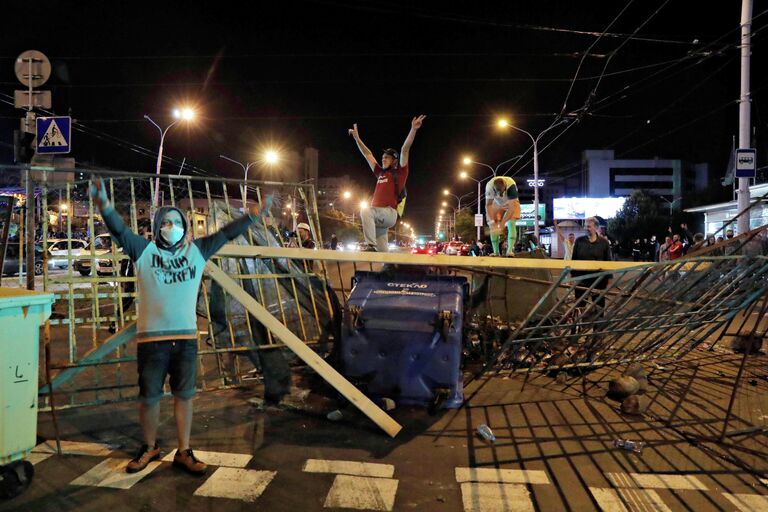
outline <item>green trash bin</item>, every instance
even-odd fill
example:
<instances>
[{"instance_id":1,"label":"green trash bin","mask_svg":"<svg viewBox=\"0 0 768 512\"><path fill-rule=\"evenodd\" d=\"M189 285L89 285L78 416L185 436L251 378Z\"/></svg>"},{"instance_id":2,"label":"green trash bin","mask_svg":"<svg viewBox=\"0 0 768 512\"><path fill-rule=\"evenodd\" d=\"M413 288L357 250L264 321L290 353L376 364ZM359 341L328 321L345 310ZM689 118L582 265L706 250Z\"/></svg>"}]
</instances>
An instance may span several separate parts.
<instances>
[{"instance_id":1,"label":"green trash bin","mask_svg":"<svg viewBox=\"0 0 768 512\"><path fill-rule=\"evenodd\" d=\"M39 330L42 323L50 317L54 294L36 292L20 289L0 288L0 497L11 498L23 492L30 484L34 474L33 465L22 459L35 447L37 430L39 347Z\"/></svg>"}]
</instances>

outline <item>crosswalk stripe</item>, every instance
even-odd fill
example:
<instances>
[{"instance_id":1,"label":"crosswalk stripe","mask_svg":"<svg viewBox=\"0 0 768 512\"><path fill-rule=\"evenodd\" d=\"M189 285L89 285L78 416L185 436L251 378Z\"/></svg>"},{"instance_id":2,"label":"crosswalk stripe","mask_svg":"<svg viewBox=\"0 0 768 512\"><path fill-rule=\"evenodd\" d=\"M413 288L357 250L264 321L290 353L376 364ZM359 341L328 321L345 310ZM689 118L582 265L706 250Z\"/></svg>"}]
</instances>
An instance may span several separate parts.
<instances>
[{"instance_id":1,"label":"crosswalk stripe","mask_svg":"<svg viewBox=\"0 0 768 512\"><path fill-rule=\"evenodd\" d=\"M348 508L360 510L391 511L393 507L399 480L387 478L366 477L338 474L335 478L332 486L324 502L324 508Z\"/></svg>"},{"instance_id":2,"label":"crosswalk stripe","mask_svg":"<svg viewBox=\"0 0 768 512\"><path fill-rule=\"evenodd\" d=\"M768 496L752 494L737 494L723 493L723 496L736 506L740 512L765 512L768 508Z\"/></svg>"},{"instance_id":3,"label":"crosswalk stripe","mask_svg":"<svg viewBox=\"0 0 768 512\"><path fill-rule=\"evenodd\" d=\"M529 491L525 485L500 483L463 482L461 486L462 501L464 512L534 512L535 508L531 500Z\"/></svg>"},{"instance_id":4,"label":"crosswalk stripe","mask_svg":"<svg viewBox=\"0 0 768 512\"><path fill-rule=\"evenodd\" d=\"M108 456L118 447L102 443L67 441L60 441L61 449L63 454L72 455L101 456ZM32 451L35 453L46 453L53 454L57 453L56 443L55 440L47 440L35 447Z\"/></svg>"},{"instance_id":5,"label":"crosswalk stripe","mask_svg":"<svg viewBox=\"0 0 768 512\"><path fill-rule=\"evenodd\" d=\"M162 462L156 461L150 462L148 466L143 470L139 472L131 474L125 472L125 467L131 459L123 458L107 458L87 472L82 475L71 482L69 485L106 487L118 489L128 489L159 466Z\"/></svg>"},{"instance_id":6,"label":"crosswalk stripe","mask_svg":"<svg viewBox=\"0 0 768 512\"><path fill-rule=\"evenodd\" d=\"M213 497L234 499L238 499L247 502L255 502L261 495L276 475L277 471L252 470L228 467L220 467L194 492L195 496Z\"/></svg>"},{"instance_id":7,"label":"crosswalk stripe","mask_svg":"<svg viewBox=\"0 0 768 512\"><path fill-rule=\"evenodd\" d=\"M320 473L328 473L387 478L391 478L394 473L394 466L389 464L372 463L338 460L308 459L303 468L303 472Z\"/></svg>"},{"instance_id":8,"label":"crosswalk stripe","mask_svg":"<svg viewBox=\"0 0 768 512\"><path fill-rule=\"evenodd\" d=\"M700 481L696 476L690 475L669 474L659 473L650 474L638 473L629 473L628 478L626 473L605 473L606 478L616 487L621 488L639 487L642 488L654 488L684 490L699 490L704 491L708 490L707 486Z\"/></svg>"},{"instance_id":9,"label":"crosswalk stripe","mask_svg":"<svg viewBox=\"0 0 768 512\"><path fill-rule=\"evenodd\" d=\"M625 488L619 489L610 489L589 487L589 490L597 502L600 509L604 512L672 512L657 493L653 490Z\"/></svg>"},{"instance_id":10,"label":"crosswalk stripe","mask_svg":"<svg viewBox=\"0 0 768 512\"><path fill-rule=\"evenodd\" d=\"M194 454L198 459L207 464L214 466L238 468L245 468L252 458L252 455L232 453L206 451L198 450L194 450ZM161 459L165 462L172 462L177 450L173 450Z\"/></svg>"},{"instance_id":11,"label":"crosswalk stripe","mask_svg":"<svg viewBox=\"0 0 768 512\"><path fill-rule=\"evenodd\" d=\"M545 471L539 470L506 469L492 468L481 468L455 467L455 473L456 481L460 483L467 482L492 482L522 484L549 484L550 481Z\"/></svg>"}]
</instances>

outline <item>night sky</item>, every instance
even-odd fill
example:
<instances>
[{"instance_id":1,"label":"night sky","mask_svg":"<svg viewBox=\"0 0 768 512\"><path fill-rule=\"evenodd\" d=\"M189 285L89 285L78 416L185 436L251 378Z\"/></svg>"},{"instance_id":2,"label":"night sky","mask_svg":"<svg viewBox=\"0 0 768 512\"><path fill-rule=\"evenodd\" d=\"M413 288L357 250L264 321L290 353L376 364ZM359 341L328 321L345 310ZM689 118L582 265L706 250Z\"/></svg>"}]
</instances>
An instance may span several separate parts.
<instances>
[{"instance_id":1,"label":"night sky","mask_svg":"<svg viewBox=\"0 0 768 512\"><path fill-rule=\"evenodd\" d=\"M417 232L428 232L444 185L464 194L475 186L456 182L462 154L493 165L524 151L531 145L525 135L495 130L494 121L501 114L535 135L565 114L577 120L549 132L542 145L558 137L541 155L541 174L553 183L579 171L581 150L612 148L622 157L651 158L655 156L710 163L715 179L722 175L738 125L740 1L703 3L678 0L447 2L321 1L221 2L118 2L72 1L6 2L3 9L0 78L4 100L20 87L13 74L13 61L22 50L37 49L50 56L54 70L49 84L56 114L70 114L88 128L89 134L74 134L77 163L152 172L155 159L127 147L132 143L156 152L158 133L142 116L167 120L171 107L181 102L194 104L202 114L199 123L168 135L165 154L216 175L237 176L233 166L217 158L221 153L247 160L261 147L274 144L301 152L306 145L320 150L320 176L349 174L371 191L375 182L346 130L357 121L364 141L378 156L379 148L402 145L413 115L428 115L412 149L407 218L417 225ZM753 124L757 129L758 167L765 161L766 90L764 46L767 2L756 0L753 45ZM2 161L9 162L12 131L22 111L0 102L0 136ZM531 163L511 170L517 179L531 176ZM103 140L107 136L124 140L124 145Z\"/></svg>"}]
</instances>

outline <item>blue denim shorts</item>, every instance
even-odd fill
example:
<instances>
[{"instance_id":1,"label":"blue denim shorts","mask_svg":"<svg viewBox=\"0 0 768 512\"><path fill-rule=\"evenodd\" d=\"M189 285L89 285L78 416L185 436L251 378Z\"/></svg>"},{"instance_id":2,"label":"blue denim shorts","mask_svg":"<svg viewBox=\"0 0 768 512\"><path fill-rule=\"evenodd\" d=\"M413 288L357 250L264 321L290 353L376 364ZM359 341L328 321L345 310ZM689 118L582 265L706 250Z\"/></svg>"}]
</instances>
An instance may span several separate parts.
<instances>
[{"instance_id":1,"label":"blue denim shorts","mask_svg":"<svg viewBox=\"0 0 768 512\"><path fill-rule=\"evenodd\" d=\"M150 405L157 403L163 395L163 388L166 376L170 376L170 386L174 396L183 399L188 399L193 397L196 391L197 359L197 340L193 339L186 340L141 342L137 344L137 358L139 394L141 400Z\"/></svg>"}]
</instances>

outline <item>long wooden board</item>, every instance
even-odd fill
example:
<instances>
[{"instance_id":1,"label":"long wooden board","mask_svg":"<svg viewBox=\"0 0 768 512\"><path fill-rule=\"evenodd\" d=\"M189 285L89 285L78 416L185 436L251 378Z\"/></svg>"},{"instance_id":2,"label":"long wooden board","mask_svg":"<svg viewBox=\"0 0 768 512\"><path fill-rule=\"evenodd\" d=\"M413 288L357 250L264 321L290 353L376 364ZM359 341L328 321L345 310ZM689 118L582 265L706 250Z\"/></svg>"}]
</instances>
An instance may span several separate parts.
<instances>
[{"instance_id":1,"label":"long wooden board","mask_svg":"<svg viewBox=\"0 0 768 512\"><path fill-rule=\"evenodd\" d=\"M346 261L362 263L384 263L410 265L467 267L518 269L547 269L560 271L569 266L572 270L607 271L635 268L639 269L653 263L646 263L615 261L581 261L516 257L512 258L433 255L420 255L398 252L383 253L375 252L354 252L323 250L311 250L299 248L285 248L227 244L218 251L218 256L227 257L288 258L298 259L307 258L309 253L312 260L335 261Z\"/></svg>"},{"instance_id":2,"label":"long wooden board","mask_svg":"<svg viewBox=\"0 0 768 512\"><path fill-rule=\"evenodd\" d=\"M375 423L393 438L403 428L347 380L304 343L283 324L272 315L218 266L209 261L205 268L208 273L223 289L237 300L260 322L298 356Z\"/></svg>"}]
</instances>

